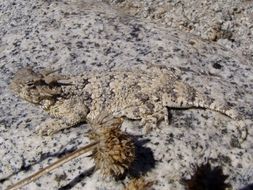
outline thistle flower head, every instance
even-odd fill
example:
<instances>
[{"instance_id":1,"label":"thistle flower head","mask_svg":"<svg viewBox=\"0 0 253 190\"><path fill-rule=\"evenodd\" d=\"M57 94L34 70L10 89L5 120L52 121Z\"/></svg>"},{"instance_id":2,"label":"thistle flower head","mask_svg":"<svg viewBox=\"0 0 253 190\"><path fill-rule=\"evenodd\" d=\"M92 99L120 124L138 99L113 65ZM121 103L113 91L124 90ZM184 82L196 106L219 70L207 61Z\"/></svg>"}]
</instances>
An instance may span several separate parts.
<instances>
[{"instance_id":1,"label":"thistle flower head","mask_svg":"<svg viewBox=\"0 0 253 190\"><path fill-rule=\"evenodd\" d=\"M125 173L126 169L127 171L135 158L135 147L133 142L131 138L125 133L121 131L119 127L120 127L123 121L121 118L114 118L109 121L102 124L100 121L99 125L95 126L89 136L92 141L97 141L98 143L94 149L93 148L92 157L95 162L96 167L99 169L103 176L111 176L118 177Z\"/></svg>"},{"instance_id":2,"label":"thistle flower head","mask_svg":"<svg viewBox=\"0 0 253 190\"><path fill-rule=\"evenodd\" d=\"M142 177L138 178L135 178L129 181L130 182L126 185L124 190L148 190L152 188L150 187L154 184L153 183L152 181L148 181L146 180Z\"/></svg>"}]
</instances>

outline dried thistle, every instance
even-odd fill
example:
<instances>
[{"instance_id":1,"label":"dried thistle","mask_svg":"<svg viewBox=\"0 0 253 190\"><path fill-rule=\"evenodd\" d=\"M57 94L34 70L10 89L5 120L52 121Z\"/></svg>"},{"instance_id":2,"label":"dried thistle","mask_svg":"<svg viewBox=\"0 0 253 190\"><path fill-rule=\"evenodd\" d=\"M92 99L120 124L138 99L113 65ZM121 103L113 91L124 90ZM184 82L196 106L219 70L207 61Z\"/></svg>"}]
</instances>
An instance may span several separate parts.
<instances>
[{"instance_id":1,"label":"dried thistle","mask_svg":"<svg viewBox=\"0 0 253 190\"><path fill-rule=\"evenodd\" d=\"M221 167L219 166L215 167L212 169L210 164L208 161L208 163L197 166L194 173L189 180L184 180L187 188L189 190L225 190L225 189L230 187L232 185L225 183L225 182L228 177L228 175L224 175Z\"/></svg>"},{"instance_id":2,"label":"dried thistle","mask_svg":"<svg viewBox=\"0 0 253 190\"><path fill-rule=\"evenodd\" d=\"M121 119L115 119L110 121L110 127L102 126L104 127L97 127L91 132L90 137L91 141L99 141L98 145L94 148L92 153L92 157L95 161L95 166L99 169L103 176L112 176L116 177L120 176L125 173L126 169L127 171L135 159L135 148L134 144L129 136L125 133L121 131L119 127L123 120Z\"/></svg>"},{"instance_id":3,"label":"dried thistle","mask_svg":"<svg viewBox=\"0 0 253 190\"><path fill-rule=\"evenodd\" d=\"M152 188L150 187L154 184L153 183L152 181L147 181L142 177L138 178L135 178L129 181L129 183L125 186L124 190L148 190Z\"/></svg>"},{"instance_id":4,"label":"dried thistle","mask_svg":"<svg viewBox=\"0 0 253 190\"><path fill-rule=\"evenodd\" d=\"M89 136L92 141L93 142L73 152L66 155L58 160L52 164L40 170L34 174L30 176L7 188L9 190L14 190L20 188L29 183L36 180L43 175L59 167L65 163L74 159L89 151L93 152L92 156L94 159L96 168L100 170L103 176L112 176L117 177L124 173L131 165L135 158L135 148L134 144L131 139L127 134L122 132L119 127L120 127L124 119L120 118L114 118L104 114L100 114L102 115L95 119L93 123L89 124L92 126L93 130Z\"/></svg>"}]
</instances>

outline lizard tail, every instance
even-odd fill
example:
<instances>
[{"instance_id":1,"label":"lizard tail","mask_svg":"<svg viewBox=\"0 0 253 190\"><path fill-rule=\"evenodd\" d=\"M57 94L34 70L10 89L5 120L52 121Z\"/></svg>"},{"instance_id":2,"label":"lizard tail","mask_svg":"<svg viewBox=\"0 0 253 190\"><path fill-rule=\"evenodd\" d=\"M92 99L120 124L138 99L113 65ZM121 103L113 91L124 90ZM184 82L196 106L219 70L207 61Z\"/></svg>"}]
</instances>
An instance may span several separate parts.
<instances>
[{"instance_id":1,"label":"lizard tail","mask_svg":"<svg viewBox=\"0 0 253 190\"><path fill-rule=\"evenodd\" d=\"M247 138L248 134L248 129L246 125L245 119L243 118L241 114L237 113L239 112L237 111L227 103L222 103L216 100L217 99L208 98L200 94L195 96L195 101L193 102L193 106L195 107L199 107L215 111L227 116L228 117L232 119L236 122L236 127L237 125L240 136L241 141L240 143L244 142Z\"/></svg>"},{"instance_id":2,"label":"lizard tail","mask_svg":"<svg viewBox=\"0 0 253 190\"><path fill-rule=\"evenodd\" d=\"M240 120L240 117L237 111L232 108L228 103L224 103L210 97L198 91L194 88L187 84L182 82L176 82L172 89L171 93L169 93L169 98L168 98L171 102L175 102L175 105L176 103L178 107L186 108L195 107L204 108L218 112L219 112L235 120Z\"/></svg>"},{"instance_id":3,"label":"lizard tail","mask_svg":"<svg viewBox=\"0 0 253 190\"><path fill-rule=\"evenodd\" d=\"M196 107L203 108L215 111L227 116L228 117L234 120L237 124L241 138L245 141L247 137L248 133L245 121L241 115L227 103L225 101L221 102L216 99L211 98L193 88L189 85L181 82L176 82L175 84L169 93L162 99L164 100L168 100L164 102L166 106L172 107L183 108L191 108Z\"/></svg>"}]
</instances>

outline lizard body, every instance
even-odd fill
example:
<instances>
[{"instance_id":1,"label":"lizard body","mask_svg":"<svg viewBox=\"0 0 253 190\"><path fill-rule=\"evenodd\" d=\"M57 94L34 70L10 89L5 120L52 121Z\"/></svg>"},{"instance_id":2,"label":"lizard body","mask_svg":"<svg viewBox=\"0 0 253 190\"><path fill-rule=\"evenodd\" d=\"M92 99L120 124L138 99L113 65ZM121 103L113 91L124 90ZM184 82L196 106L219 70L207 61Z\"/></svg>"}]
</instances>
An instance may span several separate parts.
<instances>
[{"instance_id":1,"label":"lizard body","mask_svg":"<svg viewBox=\"0 0 253 190\"><path fill-rule=\"evenodd\" d=\"M220 112L235 120L241 120L241 117L226 102L221 103L212 98L208 97L180 79L174 72L175 71L163 67L151 66L145 70L139 69L135 70L113 71L88 72L78 76L69 77L63 76L55 76L51 73L46 73L45 71L35 72L30 68L24 68L17 72L11 83L11 87L19 96L28 101L40 105L53 117L43 123L40 132L47 135L52 134L64 128L67 128L82 122L96 118L99 114L105 110L116 116L124 116L130 119L140 120L147 130L154 127L157 123L163 119L167 119L167 108L204 108ZM60 82L65 80L70 82L64 83Z\"/></svg>"}]
</instances>

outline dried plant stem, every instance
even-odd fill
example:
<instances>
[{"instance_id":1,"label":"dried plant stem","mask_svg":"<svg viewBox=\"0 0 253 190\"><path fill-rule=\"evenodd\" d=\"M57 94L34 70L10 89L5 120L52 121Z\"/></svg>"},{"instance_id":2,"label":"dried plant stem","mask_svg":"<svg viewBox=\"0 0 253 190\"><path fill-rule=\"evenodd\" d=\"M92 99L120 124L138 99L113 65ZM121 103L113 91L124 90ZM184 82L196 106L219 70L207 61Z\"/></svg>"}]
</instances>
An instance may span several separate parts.
<instances>
[{"instance_id":1,"label":"dried plant stem","mask_svg":"<svg viewBox=\"0 0 253 190\"><path fill-rule=\"evenodd\" d=\"M75 151L64 156L55 162L48 166L42 169L30 176L24 179L13 185L8 187L7 190L15 190L24 186L34 181L43 175L57 168L65 163L74 159L87 152L92 150L96 144L100 143L98 141L89 144Z\"/></svg>"}]
</instances>

